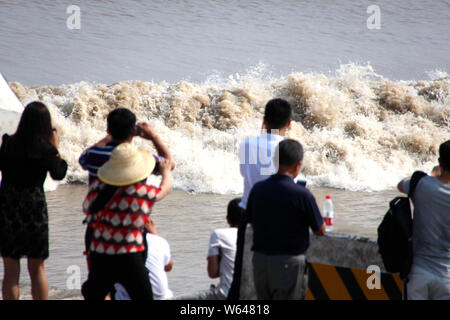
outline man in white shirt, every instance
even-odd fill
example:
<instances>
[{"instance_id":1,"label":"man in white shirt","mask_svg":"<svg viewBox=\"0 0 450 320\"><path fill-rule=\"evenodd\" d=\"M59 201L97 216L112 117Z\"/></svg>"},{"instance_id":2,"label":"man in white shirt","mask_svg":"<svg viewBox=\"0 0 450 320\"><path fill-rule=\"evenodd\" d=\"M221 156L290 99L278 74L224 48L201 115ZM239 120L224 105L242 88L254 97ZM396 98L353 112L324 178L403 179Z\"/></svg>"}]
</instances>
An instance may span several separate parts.
<instances>
[{"instance_id":1,"label":"man in white shirt","mask_svg":"<svg viewBox=\"0 0 450 320\"><path fill-rule=\"evenodd\" d=\"M207 269L209 277L213 279L220 278L219 284L216 286L212 285L209 290L201 291L193 295L185 295L175 299L186 300L226 300L233 277L234 267L234 262L236 251L237 231L237 227L241 219L243 211L239 206L240 198L235 198L229 202L227 210L227 220L229 227L216 229L211 233L207 259Z\"/></svg>"},{"instance_id":2,"label":"man in white shirt","mask_svg":"<svg viewBox=\"0 0 450 320\"><path fill-rule=\"evenodd\" d=\"M259 136L248 138L241 142L239 150L240 172L244 179L244 187L242 199L239 205L245 210L250 192L254 184L266 179L277 172L276 164L273 161L279 157L275 156L278 144L283 140L286 133L291 124L292 116L292 109L289 103L285 99L276 98L267 102L265 109L262 127L262 132ZM252 268L249 264L245 265L243 261L244 257L244 250L245 234L248 220L245 214L239 225L235 263L234 275L228 299L233 300L239 299L240 294L241 278L242 270L246 268Z\"/></svg>"},{"instance_id":3,"label":"man in white shirt","mask_svg":"<svg viewBox=\"0 0 450 320\"><path fill-rule=\"evenodd\" d=\"M292 109L289 103L285 100L277 98L271 100L266 104L262 128L262 132L259 136L248 138L241 142L239 150L240 172L244 179L244 190L240 206L244 209L246 209L247 202L250 191L254 184L269 177L277 171L273 161L277 146L283 139L291 123Z\"/></svg>"},{"instance_id":4,"label":"man in white shirt","mask_svg":"<svg viewBox=\"0 0 450 320\"><path fill-rule=\"evenodd\" d=\"M172 270L173 264L171 257L170 247L167 241L158 235L155 223L151 218L145 226L148 232L146 237L148 248L148 253L145 265L149 272L149 276L151 284L154 300L164 300L172 298L173 294L168 285L168 279L166 273ZM131 300L123 285L117 283L115 286L116 291L115 296L115 300Z\"/></svg>"}]
</instances>

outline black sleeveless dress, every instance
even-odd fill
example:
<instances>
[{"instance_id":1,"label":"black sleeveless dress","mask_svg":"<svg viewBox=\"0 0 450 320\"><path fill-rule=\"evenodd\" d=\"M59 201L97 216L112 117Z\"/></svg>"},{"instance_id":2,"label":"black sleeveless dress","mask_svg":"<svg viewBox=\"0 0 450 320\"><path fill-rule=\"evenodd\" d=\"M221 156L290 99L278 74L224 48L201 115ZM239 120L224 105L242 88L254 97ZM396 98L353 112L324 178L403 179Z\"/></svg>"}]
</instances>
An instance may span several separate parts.
<instances>
[{"instance_id":1,"label":"black sleeveless dress","mask_svg":"<svg viewBox=\"0 0 450 320\"><path fill-rule=\"evenodd\" d=\"M0 150L0 169L2 173L2 179L0 189L0 252L2 256L18 259L22 257L45 259L49 257L49 239L47 206L43 186L48 171L54 180L62 180L65 176L67 169L67 162L57 157L58 151L50 145L45 151L44 149L40 158L12 155L4 151L4 146L9 136L4 134L2 146Z\"/></svg>"}]
</instances>

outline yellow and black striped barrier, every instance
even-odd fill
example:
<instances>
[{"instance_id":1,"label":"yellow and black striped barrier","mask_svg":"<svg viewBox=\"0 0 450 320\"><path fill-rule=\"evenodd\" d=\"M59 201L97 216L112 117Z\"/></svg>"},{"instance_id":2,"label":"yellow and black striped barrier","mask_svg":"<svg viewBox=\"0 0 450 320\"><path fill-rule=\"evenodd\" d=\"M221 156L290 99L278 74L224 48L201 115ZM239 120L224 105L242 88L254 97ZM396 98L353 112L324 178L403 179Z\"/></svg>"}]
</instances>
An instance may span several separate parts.
<instances>
[{"instance_id":1,"label":"yellow and black striped barrier","mask_svg":"<svg viewBox=\"0 0 450 320\"><path fill-rule=\"evenodd\" d=\"M329 265L314 263L309 263L309 276L308 287L306 295L306 300L401 300L402 296L402 290L403 282L397 274L384 273L380 273L379 278L380 283L379 288L370 288L367 284L368 280L371 275L367 270L352 268L346 268Z\"/></svg>"}]
</instances>

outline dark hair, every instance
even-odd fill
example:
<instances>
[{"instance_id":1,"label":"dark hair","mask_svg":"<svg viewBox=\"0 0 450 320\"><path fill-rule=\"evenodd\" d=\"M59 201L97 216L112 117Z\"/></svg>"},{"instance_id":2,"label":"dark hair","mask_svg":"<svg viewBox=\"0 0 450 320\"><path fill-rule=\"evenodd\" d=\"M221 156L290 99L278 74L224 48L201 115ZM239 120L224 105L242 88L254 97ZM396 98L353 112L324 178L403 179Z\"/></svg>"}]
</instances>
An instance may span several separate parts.
<instances>
[{"instance_id":1,"label":"dark hair","mask_svg":"<svg viewBox=\"0 0 450 320\"><path fill-rule=\"evenodd\" d=\"M109 113L107 117L107 128L113 139L121 142L126 140L130 138L136 125L136 117L133 112L127 109L123 108L117 108Z\"/></svg>"},{"instance_id":2,"label":"dark hair","mask_svg":"<svg viewBox=\"0 0 450 320\"><path fill-rule=\"evenodd\" d=\"M275 156L275 160L278 166L291 166L298 162L298 161L303 160L303 148L300 142L292 139L285 139L278 144Z\"/></svg>"},{"instance_id":3,"label":"dark hair","mask_svg":"<svg viewBox=\"0 0 450 320\"><path fill-rule=\"evenodd\" d=\"M450 140L447 140L447 141L441 144L439 148L439 159L441 167L446 171L449 171L450 173Z\"/></svg>"},{"instance_id":4,"label":"dark hair","mask_svg":"<svg viewBox=\"0 0 450 320\"><path fill-rule=\"evenodd\" d=\"M231 226L238 226L240 222L241 218L243 214L243 210L239 205L241 198L235 198L228 203L227 212L227 218Z\"/></svg>"},{"instance_id":5,"label":"dark hair","mask_svg":"<svg viewBox=\"0 0 450 320\"><path fill-rule=\"evenodd\" d=\"M269 101L266 105L265 109L264 118L266 121L269 128L267 129L280 129L286 126L291 118L292 114L292 109L289 103L283 99L277 98Z\"/></svg>"},{"instance_id":6,"label":"dark hair","mask_svg":"<svg viewBox=\"0 0 450 320\"><path fill-rule=\"evenodd\" d=\"M8 152L12 152L36 158L40 157L52 145L53 131L50 113L45 104L37 101L30 103L25 107L20 119L16 132L8 139L7 148Z\"/></svg>"},{"instance_id":7,"label":"dark hair","mask_svg":"<svg viewBox=\"0 0 450 320\"><path fill-rule=\"evenodd\" d=\"M105 183L98 193L97 197L94 200L90 205L88 209L89 214L93 215L94 214L105 208L105 207L115 194L119 187L106 184Z\"/></svg>"}]
</instances>

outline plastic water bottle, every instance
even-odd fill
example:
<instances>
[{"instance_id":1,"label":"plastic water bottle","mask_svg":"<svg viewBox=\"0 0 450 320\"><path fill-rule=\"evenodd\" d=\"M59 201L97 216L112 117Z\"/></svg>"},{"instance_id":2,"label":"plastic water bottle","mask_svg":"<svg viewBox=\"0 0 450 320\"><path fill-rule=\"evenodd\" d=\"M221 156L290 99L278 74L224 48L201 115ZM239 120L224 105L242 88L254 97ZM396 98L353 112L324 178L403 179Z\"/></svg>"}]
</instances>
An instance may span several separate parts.
<instances>
[{"instance_id":1,"label":"plastic water bottle","mask_svg":"<svg viewBox=\"0 0 450 320\"><path fill-rule=\"evenodd\" d=\"M325 200L323 208L324 214L324 221L326 225L326 232L328 232L332 230L333 229L334 209L332 200L330 195L327 195Z\"/></svg>"}]
</instances>

